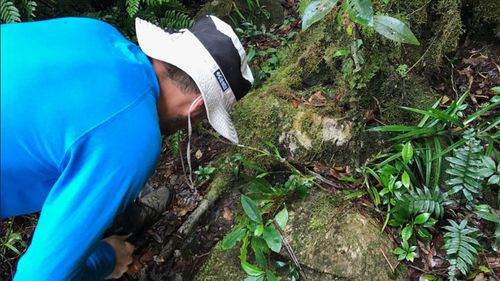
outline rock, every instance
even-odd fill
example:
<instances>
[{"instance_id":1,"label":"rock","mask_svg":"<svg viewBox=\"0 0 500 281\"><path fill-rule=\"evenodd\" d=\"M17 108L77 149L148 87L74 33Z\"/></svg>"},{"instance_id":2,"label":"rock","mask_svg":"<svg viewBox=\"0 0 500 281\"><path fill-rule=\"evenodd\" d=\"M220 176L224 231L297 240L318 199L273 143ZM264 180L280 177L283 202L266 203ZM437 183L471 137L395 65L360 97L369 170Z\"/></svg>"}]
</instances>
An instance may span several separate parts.
<instances>
[{"instance_id":1,"label":"rock","mask_svg":"<svg viewBox=\"0 0 500 281\"><path fill-rule=\"evenodd\" d=\"M380 225L370 218L364 216L341 199L336 196L319 191L314 191L306 200L295 202L288 206L289 214L289 222L285 230L285 234L308 279L318 281L325 280L371 280L375 281L400 280L405 280L405 273L400 265L394 274L391 269L398 263L391 252L393 246L386 234L380 231ZM204 265L195 280L203 281L218 280L243 280L246 276L239 264L239 251L237 247L227 251L222 250L219 244L212 252L208 260ZM281 255L288 256L284 247Z\"/></svg>"}]
</instances>

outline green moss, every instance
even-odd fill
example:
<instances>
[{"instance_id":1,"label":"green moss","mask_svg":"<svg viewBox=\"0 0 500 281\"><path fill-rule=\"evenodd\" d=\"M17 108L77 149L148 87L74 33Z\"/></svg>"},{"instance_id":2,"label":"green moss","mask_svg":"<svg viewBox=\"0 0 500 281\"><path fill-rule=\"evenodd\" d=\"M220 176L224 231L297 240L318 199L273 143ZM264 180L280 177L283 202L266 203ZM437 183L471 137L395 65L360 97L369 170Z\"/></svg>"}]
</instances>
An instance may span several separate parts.
<instances>
[{"instance_id":1,"label":"green moss","mask_svg":"<svg viewBox=\"0 0 500 281\"><path fill-rule=\"evenodd\" d=\"M322 193L315 199L315 204L310 211L312 215L309 226L311 230L322 230L326 232L329 229L325 228L331 223L334 218L332 216L332 208L337 208L346 203L342 199L330 195L326 193Z\"/></svg>"},{"instance_id":2,"label":"green moss","mask_svg":"<svg viewBox=\"0 0 500 281\"><path fill-rule=\"evenodd\" d=\"M469 1L473 8L474 15L476 28L483 26L482 31L487 34L491 34L492 30L495 37L500 38L500 1L494 0L486 1L488 0L472 0Z\"/></svg>"}]
</instances>

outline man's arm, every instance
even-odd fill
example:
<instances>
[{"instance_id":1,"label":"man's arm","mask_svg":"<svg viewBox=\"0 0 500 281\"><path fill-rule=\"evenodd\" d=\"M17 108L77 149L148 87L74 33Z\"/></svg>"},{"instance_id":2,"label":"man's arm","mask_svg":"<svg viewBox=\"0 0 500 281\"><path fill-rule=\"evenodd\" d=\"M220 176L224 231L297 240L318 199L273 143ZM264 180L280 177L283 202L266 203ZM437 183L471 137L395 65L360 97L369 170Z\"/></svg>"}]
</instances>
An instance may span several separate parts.
<instances>
[{"instance_id":1,"label":"man's arm","mask_svg":"<svg viewBox=\"0 0 500 281\"><path fill-rule=\"evenodd\" d=\"M121 212L137 195L154 169L160 149L161 141L157 125L150 122L155 122L156 116L144 116L144 105L139 104L114 117L86 134L71 146L61 164L62 173L50 192L44 204L31 244L26 253L20 260L14 280L102 280L112 272L115 264L114 252L109 244L101 241L102 235L117 213ZM153 102L149 100L141 103Z\"/></svg>"}]
</instances>

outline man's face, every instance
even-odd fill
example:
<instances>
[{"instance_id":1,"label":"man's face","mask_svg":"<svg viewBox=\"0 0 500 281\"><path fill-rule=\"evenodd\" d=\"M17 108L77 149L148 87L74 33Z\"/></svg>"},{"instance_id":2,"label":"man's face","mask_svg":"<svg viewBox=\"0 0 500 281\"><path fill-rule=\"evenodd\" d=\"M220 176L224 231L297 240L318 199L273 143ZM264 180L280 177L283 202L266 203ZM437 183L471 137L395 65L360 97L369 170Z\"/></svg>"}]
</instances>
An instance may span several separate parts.
<instances>
[{"instance_id":1,"label":"man's face","mask_svg":"<svg viewBox=\"0 0 500 281\"><path fill-rule=\"evenodd\" d=\"M206 117L205 107L200 93L196 92L187 92L181 88L171 79L165 74L163 66L153 62L153 65L157 74L160 87L160 97L158 101L157 108L159 118L160 128L163 134L171 134L181 129L187 128L188 124L188 114L190 113L192 126Z\"/></svg>"}]
</instances>

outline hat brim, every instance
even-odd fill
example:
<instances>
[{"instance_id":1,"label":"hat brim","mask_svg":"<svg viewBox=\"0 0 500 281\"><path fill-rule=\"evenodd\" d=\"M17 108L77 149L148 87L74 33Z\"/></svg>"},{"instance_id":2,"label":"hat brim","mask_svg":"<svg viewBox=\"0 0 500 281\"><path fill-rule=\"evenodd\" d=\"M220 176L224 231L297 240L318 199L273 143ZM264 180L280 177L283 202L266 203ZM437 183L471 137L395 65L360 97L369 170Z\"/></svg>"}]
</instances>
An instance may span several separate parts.
<instances>
[{"instance_id":1,"label":"hat brim","mask_svg":"<svg viewBox=\"0 0 500 281\"><path fill-rule=\"evenodd\" d=\"M145 54L155 59L172 64L187 73L194 81L198 87L203 98L209 123L222 136L234 143L238 143L238 135L230 118L229 111L236 101L234 94L230 88L223 91L215 75L216 71L220 75L220 68L210 54L198 39L188 30L182 30L181 32L171 34L166 32L162 29L146 21L137 18L135 23L137 39L140 47Z\"/></svg>"}]
</instances>

